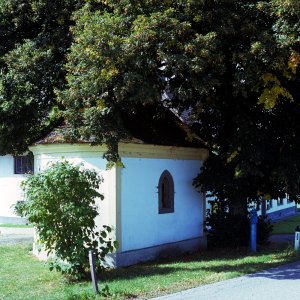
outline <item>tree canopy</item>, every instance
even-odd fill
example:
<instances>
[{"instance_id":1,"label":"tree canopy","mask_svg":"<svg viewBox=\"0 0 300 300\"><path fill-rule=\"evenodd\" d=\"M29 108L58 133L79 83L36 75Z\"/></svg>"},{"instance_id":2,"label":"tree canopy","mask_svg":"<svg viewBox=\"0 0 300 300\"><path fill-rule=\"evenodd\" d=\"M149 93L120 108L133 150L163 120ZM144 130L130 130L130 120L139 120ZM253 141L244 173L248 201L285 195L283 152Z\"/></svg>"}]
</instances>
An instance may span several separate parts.
<instances>
[{"instance_id":1,"label":"tree canopy","mask_svg":"<svg viewBox=\"0 0 300 300\"><path fill-rule=\"evenodd\" d=\"M60 115L54 108L58 106L69 125L68 139L75 140L79 137L93 138L94 143L105 143L109 146L108 159L118 161L117 142L130 134L124 126L123 113L135 115L140 105L152 104L158 107L157 114L163 114L164 107L172 108L179 113L189 111L193 130L206 141L212 154L205 164L202 174L195 180L196 184L224 199L228 198L253 200L269 196L276 197L286 194L299 195L299 104L299 29L300 5L298 0L241 1L229 0L142 0L138 1L124 0L53 1L19 1L9 0L0 3L0 37L4 42L0 49L0 154L23 150L33 139L57 120Z\"/></svg>"},{"instance_id":2,"label":"tree canopy","mask_svg":"<svg viewBox=\"0 0 300 300\"><path fill-rule=\"evenodd\" d=\"M19 0L0 0L0 7L0 127L0 155L25 151L29 145L48 129L59 118L58 109L54 88L63 88L65 81L65 66L67 50L71 44L72 39L69 29L73 23L70 19L73 11L80 6L83 1L63 0L50 1L46 0L37 1Z\"/></svg>"}]
</instances>

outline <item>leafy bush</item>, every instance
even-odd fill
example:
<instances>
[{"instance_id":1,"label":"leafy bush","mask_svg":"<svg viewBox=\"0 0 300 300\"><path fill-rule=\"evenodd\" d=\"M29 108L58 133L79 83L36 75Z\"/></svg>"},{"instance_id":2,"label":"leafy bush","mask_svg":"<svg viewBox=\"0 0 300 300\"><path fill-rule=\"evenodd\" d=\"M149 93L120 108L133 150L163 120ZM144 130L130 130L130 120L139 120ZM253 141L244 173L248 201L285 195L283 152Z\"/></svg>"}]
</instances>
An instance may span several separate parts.
<instances>
[{"instance_id":1,"label":"leafy bush","mask_svg":"<svg viewBox=\"0 0 300 300\"><path fill-rule=\"evenodd\" d=\"M248 246L250 239L250 216L233 215L226 209L214 206L214 212L208 213L206 221L207 231L208 245L218 247L235 247ZM257 226L257 244L263 244L267 243L273 226L271 225L270 220L266 217L259 216Z\"/></svg>"},{"instance_id":2,"label":"leafy bush","mask_svg":"<svg viewBox=\"0 0 300 300\"><path fill-rule=\"evenodd\" d=\"M96 231L95 218L98 214L97 207L95 203L96 198L103 199L103 196L97 191L102 180L95 171L83 169L82 166L75 166L65 161L55 163L45 170L35 175L30 175L27 180L22 183L23 188L25 192L26 200L16 206L16 212L20 215L27 218L30 223L34 224L38 234L40 241L48 254L55 254L50 264L50 270L54 268L63 273L79 279L87 276L89 266L88 253L90 249L94 251L97 268L100 268L101 264L108 253L113 251L117 245L117 242L113 242L109 235L111 228L105 225L101 231Z\"/></svg>"}]
</instances>

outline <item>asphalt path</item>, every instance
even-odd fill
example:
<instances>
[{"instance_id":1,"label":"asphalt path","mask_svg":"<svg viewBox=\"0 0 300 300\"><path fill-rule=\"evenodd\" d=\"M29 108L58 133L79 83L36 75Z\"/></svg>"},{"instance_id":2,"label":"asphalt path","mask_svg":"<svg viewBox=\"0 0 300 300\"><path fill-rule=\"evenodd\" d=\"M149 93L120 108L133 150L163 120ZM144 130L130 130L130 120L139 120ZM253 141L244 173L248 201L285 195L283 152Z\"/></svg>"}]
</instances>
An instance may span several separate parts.
<instances>
[{"instance_id":1,"label":"asphalt path","mask_svg":"<svg viewBox=\"0 0 300 300\"><path fill-rule=\"evenodd\" d=\"M157 300L180 300L184 299L193 300L271 300L300 300L300 261L296 262L274 268L268 270L245 276L191 289L177 293L155 298Z\"/></svg>"},{"instance_id":2,"label":"asphalt path","mask_svg":"<svg viewBox=\"0 0 300 300\"><path fill-rule=\"evenodd\" d=\"M300 261L284 265L260 272L240 277L203 286L156 298L152 300L185 300L240 300L300 300ZM270 236L270 243L275 243L292 244L294 240L294 234L278 234Z\"/></svg>"}]
</instances>

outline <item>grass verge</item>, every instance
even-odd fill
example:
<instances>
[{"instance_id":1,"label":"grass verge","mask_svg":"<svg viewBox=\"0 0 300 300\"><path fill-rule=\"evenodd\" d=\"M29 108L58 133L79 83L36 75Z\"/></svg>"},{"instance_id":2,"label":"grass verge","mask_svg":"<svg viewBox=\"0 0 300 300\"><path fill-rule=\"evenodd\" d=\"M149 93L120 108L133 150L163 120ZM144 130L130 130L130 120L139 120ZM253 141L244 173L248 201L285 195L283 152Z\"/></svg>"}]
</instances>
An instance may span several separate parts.
<instances>
[{"instance_id":1,"label":"grass verge","mask_svg":"<svg viewBox=\"0 0 300 300\"><path fill-rule=\"evenodd\" d=\"M300 225L300 216L294 216L287 219L281 220L273 224L273 234L293 234L297 225Z\"/></svg>"},{"instance_id":2,"label":"grass verge","mask_svg":"<svg viewBox=\"0 0 300 300\"><path fill-rule=\"evenodd\" d=\"M291 251L269 247L259 248L258 254L252 255L246 249L234 250L222 250L197 253L180 257L175 259L168 259L121 269L103 272L99 277L100 289L108 284L110 292L114 295L109 299L132 299L138 297L144 299L219 281L255 272L296 260ZM71 283L58 273L48 271L44 264L33 257L30 251L32 247L28 244L0 245L0 299L12 300L39 299L94 299L92 287L90 282Z\"/></svg>"}]
</instances>

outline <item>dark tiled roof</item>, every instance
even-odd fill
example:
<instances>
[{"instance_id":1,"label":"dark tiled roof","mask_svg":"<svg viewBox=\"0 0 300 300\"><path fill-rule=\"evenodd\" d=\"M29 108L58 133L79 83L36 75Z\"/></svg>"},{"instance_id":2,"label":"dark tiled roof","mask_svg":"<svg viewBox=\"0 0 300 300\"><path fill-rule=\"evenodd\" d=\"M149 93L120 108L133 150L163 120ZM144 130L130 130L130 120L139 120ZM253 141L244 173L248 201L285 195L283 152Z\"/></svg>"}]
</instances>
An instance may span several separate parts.
<instances>
[{"instance_id":1,"label":"dark tiled roof","mask_svg":"<svg viewBox=\"0 0 300 300\"><path fill-rule=\"evenodd\" d=\"M47 144L60 144L65 143L67 142L64 136L64 133L66 129L66 128L65 124L54 129L50 132L43 138L34 143L34 145ZM82 140L81 143L84 143Z\"/></svg>"},{"instance_id":2,"label":"dark tiled roof","mask_svg":"<svg viewBox=\"0 0 300 300\"><path fill-rule=\"evenodd\" d=\"M183 147L187 147L206 148L205 142L198 137L198 136L191 132L190 128L177 117L174 113L167 109L161 107L159 108L149 105L145 106L141 106L129 114L123 112L122 116L125 127L132 137L121 142L128 142L138 144L150 144ZM43 138L35 143L35 145L44 144L49 144L68 143L64 136L64 131L66 131L66 125L63 125L52 131ZM89 143L92 141L79 140L75 143Z\"/></svg>"},{"instance_id":3,"label":"dark tiled roof","mask_svg":"<svg viewBox=\"0 0 300 300\"><path fill-rule=\"evenodd\" d=\"M136 111L129 116L123 116L125 126L132 136L146 144L151 144L171 146L190 147L205 147L205 142L198 137L197 135L193 134L189 127L176 116L173 112L168 109L148 105L139 107Z\"/></svg>"}]
</instances>

